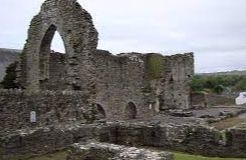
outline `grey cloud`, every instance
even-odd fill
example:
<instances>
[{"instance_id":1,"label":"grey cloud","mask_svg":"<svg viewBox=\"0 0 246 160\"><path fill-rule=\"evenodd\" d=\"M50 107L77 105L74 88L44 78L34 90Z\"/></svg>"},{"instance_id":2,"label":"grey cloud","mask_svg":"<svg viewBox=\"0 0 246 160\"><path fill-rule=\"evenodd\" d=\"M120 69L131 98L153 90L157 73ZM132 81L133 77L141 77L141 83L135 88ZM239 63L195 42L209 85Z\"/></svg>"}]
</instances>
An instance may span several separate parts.
<instances>
[{"instance_id":1,"label":"grey cloud","mask_svg":"<svg viewBox=\"0 0 246 160\"><path fill-rule=\"evenodd\" d=\"M195 52L196 68L196 72L208 72L225 70L246 69L245 61L246 43L246 22L245 18L246 12L245 8L246 4L246 0L164 0L108 0L79 0L83 7L89 11L92 15L96 26L100 34L99 48L109 50L114 53L135 51L142 52L160 52L164 54L171 54L191 51ZM29 23L33 15L37 13L43 0L26 0L21 3L17 0L2 0L0 8L0 18L1 22L0 29L0 47L22 48L24 44ZM55 49L63 50L63 45L57 36L54 40Z\"/></svg>"}]
</instances>

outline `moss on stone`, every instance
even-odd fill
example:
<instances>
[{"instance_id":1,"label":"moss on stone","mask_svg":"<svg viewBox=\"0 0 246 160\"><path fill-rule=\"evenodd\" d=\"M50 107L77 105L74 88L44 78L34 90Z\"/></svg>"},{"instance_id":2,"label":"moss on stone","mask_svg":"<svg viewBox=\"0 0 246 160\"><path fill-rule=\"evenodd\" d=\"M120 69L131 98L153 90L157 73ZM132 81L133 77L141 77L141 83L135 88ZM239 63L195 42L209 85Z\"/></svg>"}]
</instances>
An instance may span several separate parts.
<instances>
[{"instance_id":1,"label":"moss on stone","mask_svg":"<svg viewBox=\"0 0 246 160\"><path fill-rule=\"evenodd\" d=\"M163 57L161 55L155 54L149 54L147 57L147 70L150 78L153 79L157 79L162 78L164 67L163 66Z\"/></svg>"}]
</instances>

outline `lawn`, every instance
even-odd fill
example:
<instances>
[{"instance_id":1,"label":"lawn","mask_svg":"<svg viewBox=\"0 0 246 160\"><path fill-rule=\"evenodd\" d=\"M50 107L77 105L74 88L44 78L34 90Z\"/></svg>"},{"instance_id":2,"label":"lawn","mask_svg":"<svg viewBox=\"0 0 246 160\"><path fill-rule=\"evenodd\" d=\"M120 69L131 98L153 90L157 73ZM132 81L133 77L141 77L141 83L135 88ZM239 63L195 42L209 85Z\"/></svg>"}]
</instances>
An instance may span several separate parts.
<instances>
[{"instance_id":1,"label":"lawn","mask_svg":"<svg viewBox=\"0 0 246 160\"><path fill-rule=\"evenodd\" d=\"M210 158L199 156L192 155L180 153L175 153L175 160L246 160L246 159L229 158ZM35 157L24 159L21 160L66 160L67 152L63 151L59 151L61 152L52 153L54 154L49 154L41 156ZM13 160L19 160L19 158L13 158L15 159L10 159Z\"/></svg>"},{"instance_id":2,"label":"lawn","mask_svg":"<svg viewBox=\"0 0 246 160\"><path fill-rule=\"evenodd\" d=\"M49 154L48 154L40 156L30 157L32 158L17 157L12 158L9 160L66 160L67 154L67 152L65 151L60 151L55 153Z\"/></svg>"},{"instance_id":3,"label":"lawn","mask_svg":"<svg viewBox=\"0 0 246 160\"><path fill-rule=\"evenodd\" d=\"M230 118L217 122L211 124L211 125L220 130L223 130L228 128L233 127L241 123L246 122L246 119L245 118L241 118L235 117L234 118Z\"/></svg>"},{"instance_id":4,"label":"lawn","mask_svg":"<svg viewBox=\"0 0 246 160\"><path fill-rule=\"evenodd\" d=\"M199 156L190 155L181 153L175 153L175 160L246 160L244 157L244 159L230 158L211 158Z\"/></svg>"}]
</instances>

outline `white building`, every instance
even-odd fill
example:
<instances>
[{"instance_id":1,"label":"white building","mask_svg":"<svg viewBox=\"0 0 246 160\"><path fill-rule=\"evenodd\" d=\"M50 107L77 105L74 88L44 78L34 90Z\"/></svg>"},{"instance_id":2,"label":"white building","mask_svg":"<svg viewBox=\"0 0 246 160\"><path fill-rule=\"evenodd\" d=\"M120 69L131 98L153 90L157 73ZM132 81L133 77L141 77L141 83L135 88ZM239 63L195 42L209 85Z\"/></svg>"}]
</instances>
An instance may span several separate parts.
<instances>
[{"instance_id":1,"label":"white building","mask_svg":"<svg viewBox=\"0 0 246 160\"><path fill-rule=\"evenodd\" d=\"M246 104L246 92L242 92L238 95L240 96L235 99L236 103L236 105L241 105Z\"/></svg>"}]
</instances>

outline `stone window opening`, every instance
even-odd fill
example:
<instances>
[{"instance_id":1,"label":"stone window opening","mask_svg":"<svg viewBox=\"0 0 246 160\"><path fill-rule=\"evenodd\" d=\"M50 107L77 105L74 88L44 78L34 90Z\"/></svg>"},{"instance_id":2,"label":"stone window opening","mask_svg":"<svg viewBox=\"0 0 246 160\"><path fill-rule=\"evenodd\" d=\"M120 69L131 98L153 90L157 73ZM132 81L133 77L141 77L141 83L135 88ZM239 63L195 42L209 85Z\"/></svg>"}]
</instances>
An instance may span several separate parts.
<instances>
[{"instance_id":1,"label":"stone window opening","mask_svg":"<svg viewBox=\"0 0 246 160\"><path fill-rule=\"evenodd\" d=\"M136 106L133 102L129 102L126 107L125 110L125 115L127 119L136 119L137 115L137 110Z\"/></svg>"}]
</instances>

